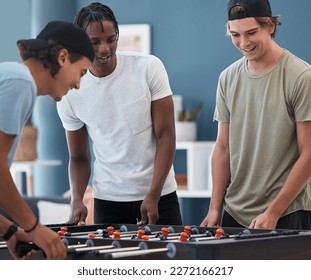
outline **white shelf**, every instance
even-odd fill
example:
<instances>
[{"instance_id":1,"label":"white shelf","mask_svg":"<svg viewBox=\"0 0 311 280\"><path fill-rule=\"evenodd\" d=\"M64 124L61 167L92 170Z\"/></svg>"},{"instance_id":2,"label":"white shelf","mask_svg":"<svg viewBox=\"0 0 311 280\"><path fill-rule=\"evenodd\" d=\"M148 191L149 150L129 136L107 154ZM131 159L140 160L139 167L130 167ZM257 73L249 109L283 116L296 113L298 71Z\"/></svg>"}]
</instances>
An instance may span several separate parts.
<instances>
[{"instance_id":1,"label":"white shelf","mask_svg":"<svg viewBox=\"0 0 311 280\"><path fill-rule=\"evenodd\" d=\"M185 197L210 197L211 189L211 163L210 165L212 151L214 147L215 143L214 141L190 141L188 142L176 142L176 150L186 150L187 182L187 190L178 190L178 195Z\"/></svg>"},{"instance_id":2,"label":"white shelf","mask_svg":"<svg viewBox=\"0 0 311 280\"><path fill-rule=\"evenodd\" d=\"M176 144L176 148L177 150L186 149L200 148L207 149L213 149L215 142L213 141L177 141Z\"/></svg>"},{"instance_id":3,"label":"white shelf","mask_svg":"<svg viewBox=\"0 0 311 280\"><path fill-rule=\"evenodd\" d=\"M211 191L207 190L195 190L191 191L187 190L177 190L177 194L179 198L210 198L211 196Z\"/></svg>"},{"instance_id":4,"label":"white shelf","mask_svg":"<svg viewBox=\"0 0 311 280\"><path fill-rule=\"evenodd\" d=\"M29 196L33 196L34 194L33 181L33 167L36 166L58 166L62 164L62 160L36 160L32 161L13 161L10 168L11 174L14 182L16 183L16 178L17 174L21 172L25 172L27 181L26 184L27 195ZM22 187L20 186L18 191L22 192Z\"/></svg>"}]
</instances>

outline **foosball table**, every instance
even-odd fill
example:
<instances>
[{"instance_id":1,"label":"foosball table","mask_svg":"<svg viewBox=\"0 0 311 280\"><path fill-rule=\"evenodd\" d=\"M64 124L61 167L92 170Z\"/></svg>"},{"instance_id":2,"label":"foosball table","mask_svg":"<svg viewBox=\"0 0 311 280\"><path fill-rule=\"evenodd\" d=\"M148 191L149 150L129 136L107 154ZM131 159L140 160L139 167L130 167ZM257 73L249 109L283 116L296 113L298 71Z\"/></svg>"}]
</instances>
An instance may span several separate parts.
<instances>
[{"instance_id":1,"label":"foosball table","mask_svg":"<svg viewBox=\"0 0 311 280\"><path fill-rule=\"evenodd\" d=\"M246 260L299 259L311 259L311 231L285 230L259 230L240 228L215 228L192 226L175 226L153 225L140 226L129 224L108 224L96 224L87 226L65 225L54 225L48 226L53 230L58 232L67 248L67 259L74 260L129 259L137 259L156 260L169 259L192 260ZM35 259L44 259L44 253L34 244L29 244L18 244L18 249L22 254L32 249L38 249ZM0 245L0 259L13 259L3 241Z\"/></svg>"}]
</instances>

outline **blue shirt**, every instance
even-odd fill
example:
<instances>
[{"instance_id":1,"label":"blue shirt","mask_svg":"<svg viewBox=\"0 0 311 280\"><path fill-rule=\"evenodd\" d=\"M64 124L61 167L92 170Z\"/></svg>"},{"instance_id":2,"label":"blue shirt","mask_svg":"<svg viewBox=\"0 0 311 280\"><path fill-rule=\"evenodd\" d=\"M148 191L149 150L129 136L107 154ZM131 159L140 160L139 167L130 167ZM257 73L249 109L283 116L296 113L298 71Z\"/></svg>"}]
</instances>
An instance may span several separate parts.
<instances>
[{"instance_id":1,"label":"blue shirt","mask_svg":"<svg viewBox=\"0 0 311 280\"><path fill-rule=\"evenodd\" d=\"M23 64L16 62L4 62L0 64L0 130L5 133L11 135L16 135L13 145L8 156L8 163L11 165L17 147L21 132L26 122L29 118L33 110L37 94L37 90L35 82L28 68Z\"/></svg>"}]
</instances>

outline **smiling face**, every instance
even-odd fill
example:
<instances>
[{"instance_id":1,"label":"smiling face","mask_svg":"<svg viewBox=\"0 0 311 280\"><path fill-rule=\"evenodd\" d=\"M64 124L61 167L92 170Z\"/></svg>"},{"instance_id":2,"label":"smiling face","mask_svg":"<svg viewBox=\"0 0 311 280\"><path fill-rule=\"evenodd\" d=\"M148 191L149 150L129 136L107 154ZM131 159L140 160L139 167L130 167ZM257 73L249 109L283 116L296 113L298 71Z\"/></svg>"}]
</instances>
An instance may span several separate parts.
<instances>
[{"instance_id":1,"label":"smiling face","mask_svg":"<svg viewBox=\"0 0 311 280\"><path fill-rule=\"evenodd\" d=\"M90 23L85 30L91 40L94 48L95 54L95 58L92 65L90 69L92 73L96 76L100 77L109 75L113 72L116 66L116 53L118 38L113 22L108 20L104 20Z\"/></svg>"},{"instance_id":2,"label":"smiling face","mask_svg":"<svg viewBox=\"0 0 311 280\"><path fill-rule=\"evenodd\" d=\"M273 39L271 35L275 29L272 27L261 26L255 19L250 17L251 18L247 18L229 21L228 26L231 37L233 43L241 53L245 56L248 61L258 62L263 59L272 47L273 45Z\"/></svg>"},{"instance_id":3,"label":"smiling face","mask_svg":"<svg viewBox=\"0 0 311 280\"><path fill-rule=\"evenodd\" d=\"M77 89L80 87L80 82L81 78L87 71L91 65L91 61L88 58L84 57L74 62L70 62L70 55L66 49L62 49L59 53L58 62L61 67L57 73L51 81L48 93L55 101L60 101L63 96L66 95L69 90L74 88Z\"/></svg>"}]
</instances>

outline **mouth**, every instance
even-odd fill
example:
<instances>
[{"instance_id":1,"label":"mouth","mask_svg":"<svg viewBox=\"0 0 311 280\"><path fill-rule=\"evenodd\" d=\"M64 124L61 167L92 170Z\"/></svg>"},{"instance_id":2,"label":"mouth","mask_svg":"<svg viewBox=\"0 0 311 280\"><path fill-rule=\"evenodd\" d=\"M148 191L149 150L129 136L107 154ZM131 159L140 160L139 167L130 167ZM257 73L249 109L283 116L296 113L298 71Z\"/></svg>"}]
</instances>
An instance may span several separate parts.
<instances>
[{"instance_id":1,"label":"mouth","mask_svg":"<svg viewBox=\"0 0 311 280\"><path fill-rule=\"evenodd\" d=\"M256 49L256 46L255 46L251 48L243 49L243 51L247 53L252 51Z\"/></svg>"},{"instance_id":2,"label":"mouth","mask_svg":"<svg viewBox=\"0 0 311 280\"><path fill-rule=\"evenodd\" d=\"M102 61L108 61L111 57L111 55L107 55L105 56L98 56L97 58Z\"/></svg>"}]
</instances>

